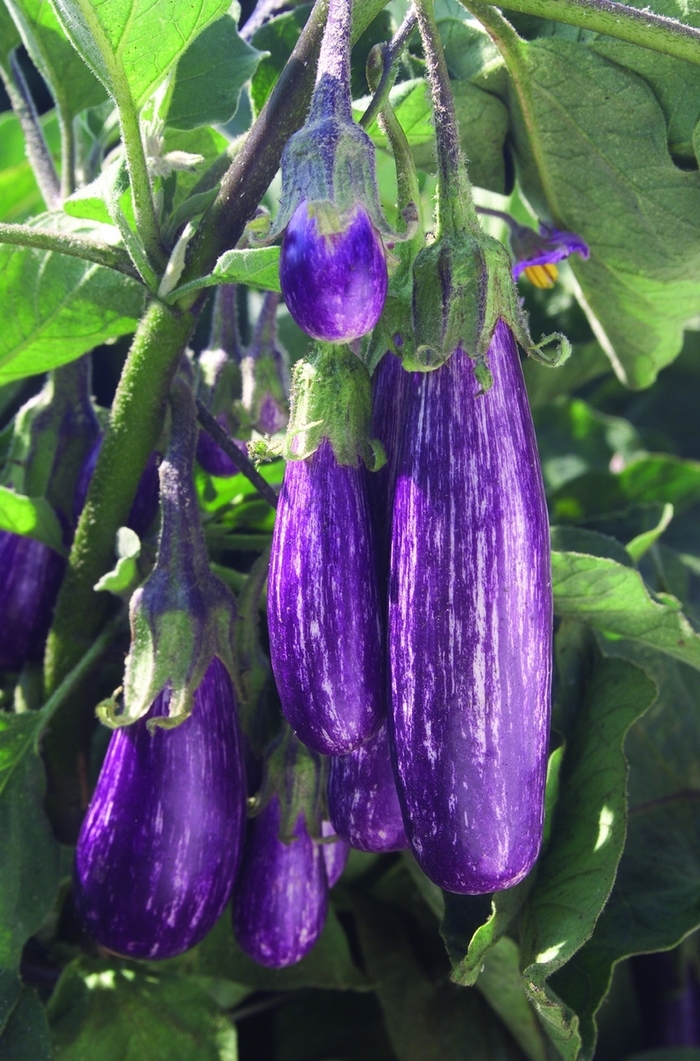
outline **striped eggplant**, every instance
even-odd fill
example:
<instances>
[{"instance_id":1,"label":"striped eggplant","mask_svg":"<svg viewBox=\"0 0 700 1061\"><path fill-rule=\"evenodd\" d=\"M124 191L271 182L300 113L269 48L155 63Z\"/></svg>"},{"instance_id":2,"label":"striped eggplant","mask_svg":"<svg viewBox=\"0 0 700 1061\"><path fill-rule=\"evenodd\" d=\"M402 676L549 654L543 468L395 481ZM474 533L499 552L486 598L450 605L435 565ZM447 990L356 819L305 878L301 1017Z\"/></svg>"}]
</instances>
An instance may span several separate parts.
<instances>
[{"instance_id":1,"label":"striped eggplant","mask_svg":"<svg viewBox=\"0 0 700 1061\"><path fill-rule=\"evenodd\" d=\"M488 354L493 386L481 394L473 361L459 348L439 370L412 378L408 389L394 505L389 612L389 638L392 694L391 725L399 794L408 837L420 866L433 881L450 892L477 894L508 887L522 880L535 861L541 843L551 677L552 599L547 514L536 443L517 347L510 328L501 319L496 326Z\"/></svg>"},{"instance_id":2,"label":"striped eggplant","mask_svg":"<svg viewBox=\"0 0 700 1061\"><path fill-rule=\"evenodd\" d=\"M204 937L221 914L231 894L241 857L246 810L245 780L233 687L226 667L214 657L195 695L192 714L178 728L149 731L147 719L168 715L169 691L158 695L148 715L113 733L98 782L78 839L74 879L76 906L87 931L112 952L135 958L165 959L187 950Z\"/></svg>"},{"instance_id":3,"label":"striped eggplant","mask_svg":"<svg viewBox=\"0 0 700 1061\"><path fill-rule=\"evenodd\" d=\"M386 724L376 735L359 748L345 756L335 757L331 760L328 785L328 806L331 823L337 834L352 847L369 852L385 852L405 849L408 845L392 767Z\"/></svg>"},{"instance_id":4,"label":"striped eggplant","mask_svg":"<svg viewBox=\"0 0 700 1061\"><path fill-rule=\"evenodd\" d=\"M380 570L388 574L392 515L400 432L403 419L403 410L407 385L410 375L402 367L399 358L388 351L379 362L372 378L372 413L370 435L379 439L385 450L387 461L383 467L369 477L370 497L377 530Z\"/></svg>"},{"instance_id":5,"label":"striped eggplant","mask_svg":"<svg viewBox=\"0 0 700 1061\"><path fill-rule=\"evenodd\" d=\"M342 839L336 838L333 842L322 845L329 888L333 887L341 877L347 863L349 852L349 847ZM324 838L336 837L336 833L330 821L322 821L321 826L321 833Z\"/></svg>"},{"instance_id":6,"label":"striped eggplant","mask_svg":"<svg viewBox=\"0 0 700 1061\"><path fill-rule=\"evenodd\" d=\"M241 950L259 964L272 968L280 968L299 962L313 947L325 924L328 905L328 883L323 846L309 836L303 811L299 813L290 838L280 839L281 812L279 796L275 794L256 818L250 823L240 875L234 894L233 910L234 932Z\"/></svg>"},{"instance_id":7,"label":"striped eggplant","mask_svg":"<svg viewBox=\"0 0 700 1061\"><path fill-rule=\"evenodd\" d=\"M20 670L26 660L40 660L51 621L55 602L65 567L65 559L44 543L8 532L0 531L0 651L0 668L12 671Z\"/></svg>"},{"instance_id":8,"label":"striped eggplant","mask_svg":"<svg viewBox=\"0 0 700 1061\"><path fill-rule=\"evenodd\" d=\"M268 604L271 661L284 714L299 738L313 750L332 755L348 753L377 731L385 712L385 698L381 611L377 581L374 539L364 466L338 465L330 442L326 438L307 460L288 461L275 524L269 579Z\"/></svg>"}]
</instances>

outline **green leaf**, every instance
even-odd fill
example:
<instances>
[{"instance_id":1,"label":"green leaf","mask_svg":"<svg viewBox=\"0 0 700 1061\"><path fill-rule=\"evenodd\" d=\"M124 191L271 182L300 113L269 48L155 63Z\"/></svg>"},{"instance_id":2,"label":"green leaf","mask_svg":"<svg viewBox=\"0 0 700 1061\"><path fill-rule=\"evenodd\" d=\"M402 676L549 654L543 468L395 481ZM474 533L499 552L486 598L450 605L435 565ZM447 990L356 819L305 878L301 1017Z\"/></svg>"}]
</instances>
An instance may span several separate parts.
<instances>
[{"instance_id":1,"label":"green leaf","mask_svg":"<svg viewBox=\"0 0 700 1061\"><path fill-rule=\"evenodd\" d=\"M172 67L195 39L211 22L224 15L231 5L231 0L203 0L194 6L189 0L172 0L166 5L145 0L103 0L99 5L90 0L53 0L54 7L65 31L87 64L119 103L127 99L138 109L163 81Z\"/></svg>"},{"instance_id":2,"label":"green leaf","mask_svg":"<svg viewBox=\"0 0 700 1061\"><path fill-rule=\"evenodd\" d=\"M255 48L268 54L260 62L253 77L251 85L251 100L255 116L260 112L280 73L295 46L311 10L311 4L303 4L284 14L270 20L254 33L251 42Z\"/></svg>"},{"instance_id":3,"label":"green leaf","mask_svg":"<svg viewBox=\"0 0 700 1061\"><path fill-rule=\"evenodd\" d=\"M4 4L0 4L0 65L5 65L5 59L21 42L20 37L15 24Z\"/></svg>"},{"instance_id":4,"label":"green leaf","mask_svg":"<svg viewBox=\"0 0 700 1061\"><path fill-rule=\"evenodd\" d=\"M612 894L590 940L551 981L553 989L579 1014L583 1047L580 1061L591 1061L595 1046L597 1012L607 992L615 963L632 954L671 948L700 924L700 900L697 885L700 874L700 783L697 766L700 756L700 717L696 708L700 697L700 674L645 647L627 641L601 642L604 652L630 659L650 673L660 690L654 706L630 729L625 748L630 767L628 835Z\"/></svg>"},{"instance_id":5,"label":"green leaf","mask_svg":"<svg viewBox=\"0 0 700 1061\"><path fill-rule=\"evenodd\" d=\"M569 394L591 380L609 372L611 368L609 360L598 343L592 342L574 344L572 356L562 365L554 370L539 363L532 358L528 358L522 363L531 407L535 410L561 395Z\"/></svg>"},{"instance_id":6,"label":"green leaf","mask_svg":"<svg viewBox=\"0 0 700 1061\"><path fill-rule=\"evenodd\" d=\"M367 990L371 985L353 961L345 934L331 907L324 930L311 952L299 964L278 970L267 969L255 963L240 951L233 937L230 909L226 911L218 923L204 941L186 955L167 964L195 975L219 977L260 990L293 990L304 987L344 990Z\"/></svg>"},{"instance_id":7,"label":"green leaf","mask_svg":"<svg viewBox=\"0 0 700 1061\"><path fill-rule=\"evenodd\" d=\"M94 586L95 591L108 591L128 601L132 593L139 583L141 578L137 561L141 552L141 542L138 535L129 527L122 527L117 531L116 546L117 564L112 571L102 576Z\"/></svg>"},{"instance_id":8,"label":"green leaf","mask_svg":"<svg viewBox=\"0 0 700 1061\"><path fill-rule=\"evenodd\" d=\"M42 212L45 208L31 165L26 157L24 136L18 121L12 112L0 113L0 221L8 223L20 223L31 215ZM55 110L42 116L40 120L43 132L54 159L60 158L60 134Z\"/></svg>"},{"instance_id":9,"label":"green leaf","mask_svg":"<svg viewBox=\"0 0 700 1061\"><path fill-rule=\"evenodd\" d=\"M673 504L668 503L663 506L662 513L656 526L639 534L627 543L626 548L633 560L638 563L651 547L656 544L660 537L667 528L674 514Z\"/></svg>"},{"instance_id":10,"label":"green leaf","mask_svg":"<svg viewBox=\"0 0 700 1061\"><path fill-rule=\"evenodd\" d=\"M561 227L580 233L592 248L588 263L572 257L571 266L580 283L598 337L622 380L632 387L647 387L680 350L683 323L700 309L700 174L677 169L668 154L665 117L649 86L638 77L578 44L556 38L531 42L522 48L517 77L527 121L516 120L515 141L524 193L542 216L553 216Z\"/></svg>"},{"instance_id":11,"label":"green leaf","mask_svg":"<svg viewBox=\"0 0 700 1061\"><path fill-rule=\"evenodd\" d=\"M20 995L0 1036L0 1056L11 1061L53 1061L53 1057L46 1012L35 991L23 985Z\"/></svg>"},{"instance_id":12,"label":"green leaf","mask_svg":"<svg viewBox=\"0 0 700 1061\"><path fill-rule=\"evenodd\" d=\"M205 1061L237 1061L236 1029L201 986L190 978L145 971L140 967L114 959L103 961L78 958L65 969L50 1001L48 1009L56 1061Z\"/></svg>"},{"instance_id":13,"label":"green leaf","mask_svg":"<svg viewBox=\"0 0 700 1061\"><path fill-rule=\"evenodd\" d=\"M490 949L483 959L476 986L507 1027L530 1061L548 1061L553 1053L549 1042L526 995L520 969L518 945L512 940L504 936Z\"/></svg>"},{"instance_id":14,"label":"green leaf","mask_svg":"<svg viewBox=\"0 0 700 1061\"><path fill-rule=\"evenodd\" d=\"M66 121L71 121L75 115L85 108L102 102L106 95L104 88L86 66L66 36L48 0L5 0L21 34L24 43L30 56L47 83L60 112Z\"/></svg>"},{"instance_id":15,"label":"green leaf","mask_svg":"<svg viewBox=\"0 0 700 1061\"><path fill-rule=\"evenodd\" d=\"M53 903L58 886L59 847L52 835L43 809L44 787L44 771L36 746L44 718L39 712L16 715L1 713L0 718L0 846L4 854L0 864L0 1017L12 992L12 979L16 976L22 949L27 939L40 927Z\"/></svg>"},{"instance_id":16,"label":"green leaf","mask_svg":"<svg viewBox=\"0 0 700 1061\"><path fill-rule=\"evenodd\" d=\"M0 530L29 537L44 543L60 554L65 555L61 526L52 507L45 498L33 498L18 494L4 486L0 486Z\"/></svg>"},{"instance_id":17,"label":"green leaf","mask_svg":"<svg viewBox=\"0 0 700 1061\"><path fill-rule=\"evenodd\" d=\"M168 125L185 130L216 123L224 124L234 117L238 104L241 89L254 73L263 55L245 42L238 34L236 21L229 15L225 15L202 32L179 60L165 109L161 112Z\"/></svg>"},{"instance_id":18,"label":"green leaf","mask_svg":"<svg viewBox=\"0 0 700 1061\"><path fill-rule=\"evenodd\" d=\"M587 623L599 630L619 637L632 639L700 669L700 639L682 612L680 602L669 596L662 601L651 598L639 572L608 558L555 550L552 554L553 587L555 614Z\"/></svg>"},{"instance_id":19,"label":"green leaf","mask_svg":"<svg viewBox=\"0 0 700 1061\"><path fill-rule=\"evenodd\" d=\"M280 248L276 246L259 248L227 251L219 258L211 274L171 291L168 296L168 302L176 301L184 292L221 284L241 283L250 286L268 290L280 291L279 270L279 262Z\"/></svg>"},{"instance_id":20,"label":"green leaf","mask_svg":"<svg viewBox=\"0 0 700 1061\"><path fill-rule=\"evenodd\" d=\"M3 328L0 334L0 383L45 371L72 360L108 339L133 331L143 310L144 290L141 285L109 269L75 258L51 252L0 245L0 305L3 315ZM81 233L108 242L115 242L116 229L72 220L62 213L42 215L31 223L37 226Z\"/></svg>"}]
</instances>

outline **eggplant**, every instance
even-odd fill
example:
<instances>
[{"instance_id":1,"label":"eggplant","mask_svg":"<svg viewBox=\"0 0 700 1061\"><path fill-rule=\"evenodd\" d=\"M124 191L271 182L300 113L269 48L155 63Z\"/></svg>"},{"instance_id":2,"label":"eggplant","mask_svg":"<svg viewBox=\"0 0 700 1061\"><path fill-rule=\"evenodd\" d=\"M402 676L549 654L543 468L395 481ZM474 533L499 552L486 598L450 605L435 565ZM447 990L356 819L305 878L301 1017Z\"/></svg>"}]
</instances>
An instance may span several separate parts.
<instances>
[{"instance_id":1,"label":"eggplant","mask_svg":"<svg viewBox=\"0 0 700 1061\"><path fill-rule=\"evenodd\" d=\"M385 688L382 628L374 538L364 467L338 464L329 440L325 439L308 459L288 461L273 534L268 593L268 616L271 662L284 713L293 730L307 746L326 755L346 754L374 734L385 715Z\"/></svg>"},{"instance_id":2,"label":"eggplant","mask_svg":"<svg viewBox=\"0 0 700 1061\"><path fill-rule=\"evenodd\" d=\"M271 968L282 968L300 961L312 948L324 927L328 906L328 883L323 846L309 836L303 811L298 814L291 838L280 839L281 808L279 796L275 793L262 811L250 823L240 875L234 894L233 909L234 932L241 950L259 964Z\"/></svg>"},{"instance_id":3,"label":"eggplant","mask_svg":"<svg viewBox=\"0 0 700 1061\"><path fill-rule=\"evenodd\" d=\"M207 934L221 914L230 897L241 858L246 811L245 779L233 686L226 667L214 657L195 693L192 714L176 728L148 730L148 720L168 714L169 691L158 695L148 715L113 733L94 793L77 843L74 884L76 906L86 931L107 949L131 958L167 959L192 947Z\"/></svg>"},{"instance_id":4,"label":"eggplant","mask_svg":"<svg viewBox=\"0 0 700 1061\"><path fill-rule=\"evenodd\" d=\"M341 877L347 863L349 855L349 845L338 837L334 841L322 845L329 888L333 887ZM330 821L322 821L321 826L321 831L324 838L336 837L336 833Z\"/></svg>"},{"instance_id":5,"label":"eggplant","mask_svg":"<svg viewBox=\"0 0 700 1061\"><path fill-rule=\"evenodd\" d=\"M55 603L65 568L66 560L44 543L9 532L0 531L0 669L19 671L27 660L40 661L44 644L51 622Z\"/></svg>"},{"instance_id":6,"label":"eggplant","mask_svg":"<svg viewBox=\"0 0 700 1061\"><path fill-rule=\"evenodd\" d=\"M473 361L459 348L440 369L409 380L394 502L389 609L391 688L390 736L393 741L398 791L408 838L418 861L429 878L448 891L475 895L509 887L522 880L536 860L541 844L550 702L552 642L552 593L547 513L536 442L517 348L510 328L499 320L487 354L494 384L482 394Z\"/></svg>"},{"instance_id":7,"label":"eggplant","mask_svg":"<svg viewBox=\"0 0 700 1061\"><path fill-rule=\"evenodd\" d=\"M408 846L391 760L386 725L383 725L377 734L359 748L349 754L331 759L328 786L328 806L331 823L339 837L352 847L367 852L385 852L402 850Z\"/></svg>"},{"instance_id":8,"label":"eggplant","mask_svg":"<svg viewBox=\"0 0 700 1061\"><path fill-rule=\"evenodd\" d=\"M312 203L304 199L296 208L285 231L280 258L280 281L282 294L292 317L302 330L315 339L331 342L349 342L364 335L372 329L380 317L387 294L388 276L383 242L366 209L358 202L342 220L328 202Z\"/></svg>"},{"instance_id":9,"label":"eggplant","mask_svg":"<svg viewBox=\"0 0 700 1061\"><path fill-rule=\"evenodd\" d=\"M381 572L388 578L392 517L400 434L402 424L406 390L410 376L402 367L399 358L388 351L379 362L372 378L372 413L370 435L379 439L384 448L387 460L385 465L369 477L370 496L376 528Z\"/></svg>"},{"instance_id":10,"label":"eggplant","mask_svg":"<svg viewBox=\"0 0 700 1061\"><path fill-rule=\"evenodd\" d=\"M138 484L137 493L132 504L126 523L141 539L151 527L158 512L159 492L158 457L154 451L149 457ZM75 523L77 523L86 499L90 481L95 470L104 437L100 435L93 445L83 464L76 484L73 503Z\"/></svg>"}]
</instances>

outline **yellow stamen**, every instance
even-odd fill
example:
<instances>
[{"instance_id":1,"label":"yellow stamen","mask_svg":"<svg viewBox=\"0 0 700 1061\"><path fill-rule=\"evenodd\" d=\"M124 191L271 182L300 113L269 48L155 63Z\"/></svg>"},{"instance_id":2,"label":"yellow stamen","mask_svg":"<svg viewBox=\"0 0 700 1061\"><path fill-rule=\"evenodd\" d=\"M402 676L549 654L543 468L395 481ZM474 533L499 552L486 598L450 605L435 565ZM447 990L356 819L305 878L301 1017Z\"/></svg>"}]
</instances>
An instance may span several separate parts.
<instances>
[{"instance_id":1,"label":"yellow stamen","mask_svg":"<svg viewBox=\"0 0 700 1061\"><path fill-rule=\"evenodd\" d=\"M555 264L551 263L547 263L543 265L537 265L527 266L524 270L524 274L533 285L545 289L553 287L558 275L558 270Z\"/></svg>"}]
</instances>

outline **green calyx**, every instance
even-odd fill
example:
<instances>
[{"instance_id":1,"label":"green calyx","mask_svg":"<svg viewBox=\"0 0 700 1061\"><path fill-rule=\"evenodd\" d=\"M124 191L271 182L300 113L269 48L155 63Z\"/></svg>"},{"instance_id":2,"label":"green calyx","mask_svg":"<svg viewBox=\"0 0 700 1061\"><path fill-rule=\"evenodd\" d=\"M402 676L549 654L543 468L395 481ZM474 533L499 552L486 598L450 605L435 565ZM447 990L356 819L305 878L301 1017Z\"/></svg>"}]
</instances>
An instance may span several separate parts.
<instances>
[{"instance_id":1,"label":"green calyx","mask_svg":"<svg viewBox=\"0 0 700 1061\"><path fill-rule=\"evenodd\" d=\"M173 421L171 440L160 468L162 527L156 564L147 581L133 594L130 607L131 645L125 668L123 707L114 698L98 706L98 716L108 727L117 728L131 724L148 713L154 700L167 687L170 691L168 715L149 720L149 727L173 728L190 716L196 692L216 655L226 667L238 691L235 651L236 608L234 600L224 583L211 574L192 477L197 431L194 400L188 383L180 377L175 381L171 398Z\"/></svg>"},{"instance_id":2,"label":"green calyx","mask_svg":"<svg viewBox=\"0 0 700 1061\"><path fill-rule=\"evenodd\" d=\"M357 466L359 456L370 470L378 470L387 460L380 443L370 438L371 400L371 383L367 368L346 345L315 343L310 355L296 363L293 371L290 420L282 455L291 460L304 460L316 451L325 437L330 441L338 464Z\"/></svg>"},{"instance_id":3,"label":"green calyx","mask_svg":"<svg viewBox=\"0 0 700 1061\"><path fill-rule=\"evenodd\" d=\"M300 814L304 815L307 831L313 840L322 840L321 824L325 810L326 770L326 759L303 744L285 722L283 733L271 747L266 762L262 788L252 805L250 813L254 816L261 812L276 794L280 803L280 839L287 843L295 841L294 830Z\"/></svg>"}]
</instances>

